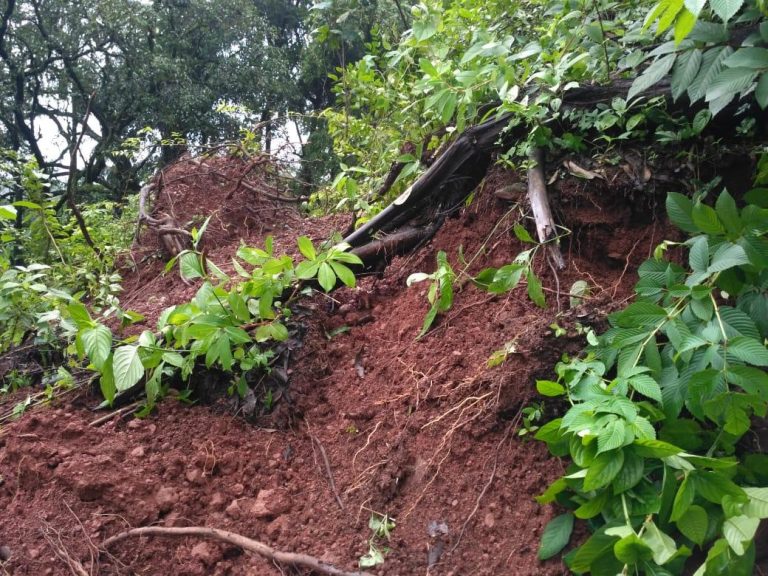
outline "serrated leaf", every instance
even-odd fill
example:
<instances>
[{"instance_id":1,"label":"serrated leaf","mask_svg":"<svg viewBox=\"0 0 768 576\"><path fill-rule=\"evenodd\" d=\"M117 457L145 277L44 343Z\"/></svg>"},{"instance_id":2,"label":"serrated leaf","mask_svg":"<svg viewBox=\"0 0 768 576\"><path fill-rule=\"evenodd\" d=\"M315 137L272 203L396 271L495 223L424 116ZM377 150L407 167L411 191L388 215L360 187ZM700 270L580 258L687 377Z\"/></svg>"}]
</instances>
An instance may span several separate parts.
<instances>
[{"instance_id":1,"label":"serrated leaf","mask_svg":"<svg viewBox=\"0 0 768 576\"><path fill-rule=\"evenodd\" d=\"M144 368L140 358L138 346L121 346L114 351L113 360L113 366L114 384L117 391L124 391L135 385L144 376Z\"/></svg>"},{"instance_id":2,"label":"serrated leaf","mask_svg":"<svg viewBox=\"0 0 768 576\"><path fill-rule=\"evenodd\" d=\"M758 73L753 69L747 68L729 68L724 70L716 77L711 85L706 90L706 94L705 101L712 102L722 98L731 98L751 86Z\"/></svg>"},{"instance_id":3,"label":"serrated leaf","mask_svg":"<svg viewBox=\"0 0 768 576\"><path fill-rule=\"evenodd\" d=\"M725 189L718 197L715 204L715 209L719 219L723 224L727 232L732 235L737 235L742 231L743 227L739 214L739 210L733 197Z\"/></svg>"},{"instance_id":4,"label":"serrated leaf","mask_svg":"<svg viewBox=\"0 0 768 576\"><path fill-rule=\"evenodd\" d=\"M98 371L102 372L105 364L111 352L112 342L112 332L104 325L98 324L93 328L84 330L81 334L85 352L90 360Z\"/></svg>"},{"instance_id":5,"label":"serrated leaf","mask_svg":"<svg viewBox=\"0 0 768 576\"><path fill-rule=\"evenodd\" d=\"M626 425L623 419L619 418L609 422L598 434L598 454L618 448L624 444L626 429Z\"/></svg>"},{"instance_id":6,"label":"serrated leaf","mask_svg":"<svg viewBox=\"0 0 768 576\"><path fill-rule=\"evenodd\" d=\"M649 458L662 458L679 454L683 450L676 446L664 441L648 439L636 439L634 443L634 449L637 454Z\"/></svg>"},{"instance_id":7,"label":"serrated leaf","mask_svg":"<svg viewBox=\"0 0 768 576\"><path fill-rule=\"evenodd\" d=\"M541 541L537 557L541 560L549 559L559 553L568 543L572 533L574 521L574 516L570 513L566 513L558 516L549 521L545 527L541 537Z\"/></svg>"},{"instance_id":8,"label":"serrated leaf","mask_svg":"<svg viewBox=\"0 0 768 576\"><path fill-rule=\"evenodd\" d=\"M728 243L724 243L718 249L712 257L711 263L707 269L707 273L711 274L715 272L720 272L738 266L749 264L749 259L745 251L740 245Z\"/></svg>"},{"instance_id":9,"label":"serrated leaf","mask_svg":"<svg viewBox=\"0 0 768 576\"><path fill-rule=\"evenodd\" d=\"M705 96L707 90L714 80L720 73L723 68L723 62L733 51L732 47L727 46L720 48L713 48L707 51L703 55L702 64L698 75L688 90L689 98L692 104L701 99Z\"/></svg>"},{"instance_id":10,"label":"serrated leaf","mask_svg":"<svg viewBox=\"0 0 768 576\"><path fill-rule=\"evenodd\" d=\"M640 393L660 403L663 403L661 389L658 383L650 376L642 374L633 377L629 379L630 386Z\"/></svg>"},{"instance_id":11,"label":"serrated leaf","mask_svg":"<svg viewBox=\"0 0 768 576\"><path fill-rule=\"evenodd\" d=\"M698 202L693 205L691 215L694 223L700 231L713 235L723 234L724 229L718 218L715 210L711 207L701 202Z\"/></svg>"},{"instance_id":12,"label":"serrated leaf","mask_svg":"<svg viewBox=\"0 0 768 576\"><path fill-rule=\"evenodd\" d=\"M696 17L698 17L701 11L706 4L706 0L684 0L684 6L690 13Z\"/></svg>"},{"instance_id":13,"label":"serrated leaf","mask_svg":"<svg viewBox=\"0 0 768 576\"><path fill-rule=\"evenodd\" d=\"M698 545L702 546L706 536L708 524L708 515L705 509L697 505L691 505L680 517L676 524L681 533Z\"/></svg>"},{"instance_id":14,"label":"serrated leaf","mask_svg":"<svg viewBox=\"0 0 768 576\"><path fill-rule=\"evenodd\" d=\"M615 555L618 560L627 565L633 565L642 561L650 560L654 554L651 549L637 534L633 533L626 536L614 544L613 550Z\"/></svg>"},{"instance_id":15,"label":"serrated leaf","mask_svg":"<svg viewBox=\"0 0 768 576\"><path fill-rule=\"evenodd\" d=\"M698 49L693 49L678 57L673 72L671 80L671 87L673 99L676 100L686 92L696 77L700 68L702 60L702 52Z\"/></svg>"},{"instance_id":16,"label":"serrated leaf","mask_svg":"<svg viewBox=\"0 0 768 576\"><path fill-rule=\"evenodd\" d=\"M589 491L596 490L610 484L618 474L623 466L624 458L623 451L614 451L616 452L603 453L597 456L588 468L587 473L584 479L584 490Z\"/></svg>"},{"instance_id":17,"label":"serrated leaf","mask_svg":"<svg viewBox=\"0 0 768 576\"><path fill-rule=\"evenodd\" d=\"M738 49L723 62L728 68L738 68L740 67L752 69L763 69L768 68L768 48L751 47L742 47Z\"/></svg>"},{"instance_id":18,"label":"serrated leaf","mask_svg":"<svg viewBox=\"0 0 768 576\"><path fill-rule=\"evenodd\" d=\"M645 524L645 530L641 538L649 547L653 553L653 561L659 565L663 565L677 554L677 548L674 540L658 528L654 522L650 521Z\"/></svg>"},{"instance_id":19,"label":"serrated leaf","mask_svg":"<svg viewBox=\"0 0 768 576\"><path fill-rule=\"evenodd\" d=\"M713 115L711 111L707 109L703 109L696 113L692 122L692 128L695 134L700 134L706 127L710 121L712 119Z\"/></svg>"},{"instance_id":20,"label":"serrated leaf","mask_svg":"<svg viewBox=\"0 0 768 576\"><path fill-rule=\"evenodd\" d=\"M768 366L768 350L765 345L761 344L758 340L743 336L738 336L728 341L727 352L750 364L758 366Z\"/></svg>"},{"instance_id":21,"label":"serrated leaf","mask_svg":"<svg viewBox=\"0 0 768 576\"><path fill-rule=\"evenodd\" d=\"M713 11L725 22L726 22L737 13L743 4L743 0L710 0L709 4Z\"/></svg>"},{"instance_id":22,"label":"serrated leaf","mask_svg":"<svg viewBox=\"0 0 768 576\"><path fill-rule=\"evenodd\" d=\"M744 515L726 519L723 525L723 535L731 548L737 555L742 556L746 551L749 545L754 537L760 522L759 518L751 518Z\"/></svg>"},{"instance_id":23,"label":"serrated leaf","mask_svg":"<svg viewBox=\"0 0 768 576\"><path fill-rule=\"evenodd\" d=\"M635 79L627 95L627 101L632 99L657 83L669 73L676 59L677 54L669 54L657 60L646 69L643 74Z\"/></svg>"},{"instance_id":24,"label":"serrated leaf","mask_svg":"<svg viewBox=\"0 0 768 576\"><path fill-rule=\"evenodd\" d=\"M672 223L685 232L694 233L699 232L693 221L692 216L693 203L688 197L678 193L672 192L667 195L666 202L666 207L669 218Z\"/></svg>"},{"instance_id":25,"label":"serrated leaf","mask_svg":"<svg viewBox=\"0 0 768 576\"><path fill-rule=\"evenodd\" d=\"M569 563L569 568L574 572L578 574L582 574L590 571L593 563L599 559L603 558L607 555L612 555L613 544L619 539L617 537L608 535L601 531L594 534L580 547L577 550Z\"/></svg>"},{"instance_id":26,"label":"serrated leaf","mask_svg":"<svg viewBox=\"0 0 768 576\"><path fill-rule=\"evenodd\" d=\"M643 458L635 454L634 450L630 448L624 451L625 455L623 467L619 473L615 478L612 485L613 490L615 494L619 494L628 490L636 486L640 481L644 475L645 461Z\"/></svg>"}]
</instances>

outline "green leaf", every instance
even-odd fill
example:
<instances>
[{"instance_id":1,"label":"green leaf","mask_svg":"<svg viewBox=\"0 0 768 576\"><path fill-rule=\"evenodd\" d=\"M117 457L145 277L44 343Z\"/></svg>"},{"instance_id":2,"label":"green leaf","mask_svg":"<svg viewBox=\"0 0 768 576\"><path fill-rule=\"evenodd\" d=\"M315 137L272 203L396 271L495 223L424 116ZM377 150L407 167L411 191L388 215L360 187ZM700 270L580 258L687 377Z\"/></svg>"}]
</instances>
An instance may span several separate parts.
<instances>
[{"instance_id":1,"label":"green leaf","mask_svg":"<svg viewBox=\"0 0 768 576\"><path fill-rule=\"evenodd\" d=\"M692 13L695 17L699 16L701 11L706 4L706 0L684 0L684 5L687 10Z\"/></svg>"},{"instance_id":2,"label":"green leaf","mask_svg":"<svg viewBox=\"0 0 768 576\"><path fill-rule=\"evenodd\" d=\"M90 360L98 371L103 372L105 364L111 352L112 342L112 332L105 326L101 324L97 324L94 328L84 330L81 334L85 352Z\"/></svg>"},{"instance_id":3,"label":"green leaf","mask_svg":"<svg viewBox=\"0 0 768 576\"><path fill-rule=\"evenodd\" d=\"M614 451L600 454L595 458L590 466L584 479L584 490L589 491L596 490L610 484L621 470L624 462L624 456L623 451Z\"/></svg>"},{"instance_id":4,"label":"green leaf","mask_svg":"<svg viewBox=\"0 0 768 576\"><path fill-rule=\"evenodd\" d=\"M711 207L701 202L697 202L693 205L692 212L692 217L695 225L704 233L712 235L718 235L723 233L724 229L717 216L715 210Z\"/></svg>"},{"instance_id":5,"label":"green leaf","mask_svg":"<svg viewBox=\"0 0 768 576\"><path fill-rule=\"evenodd\" d=\"M738 49L723 62L728 68L738 68L740 67L754 69L764 69L768 68L768 49L755 47L743 47Z\"/></svg>"},{"instance_id":6,"label":"green leaf","mask_svg":"<svg viewBox=\"0 0 768 576\"><path fill-rule=\"evenodd\" d=\"M723 62L733 51L732 47L726 46L721 48L713 48L704 53L701 67L698 75L688 90L689 98L692 104L706 96L706 91L720 73L724 66Z\"/></svg>"},{"instance_id":7,"label":"green leaf","mask_svg":"<svg viewBox=\"0 0 768 576\"><path fill-rule=\"evenodd\" d=\"M8 220L13 220L17 217L17 212L16 208L12 205L2 205L0 208L0 218Z\"/></svg>"},{"instance_id":8,"label":"green leaf","mask_svg":"<svg viewBox=\"0 0 768 576\"><path fill-rule=\"evenodd\" d=\"M608 490L604 490L596 496L589 498L580 506L573 511L575 517L584 520L594 518L603 512L610 498L610 493Z\"/></svg>"},{"instance_id":9,"label":"green leaf","mask_svg":"<svg viewBox=\"0 0 768 576\"><path fill-rule=\"evenodd\" d=\"M715 272L720 272L738 266L749 264L749 259L744 249L739 245L725 242L720 246L712 257L711 263L707 269L707 273L711 274Z\"/></svg>"},{"instance_id":10,"label":"green leaf","mask_svg":"<svg viewBox=\"0 0 768 576\"><path fill-rule=\"evenodd\" d=\"M295 270L297 278L302 280L306 280L314 277L317 273L320 265L317 261L311 260L306 260L301 262L297 265Z\"/></svg>"},{"instance_id":11,"label":"green leaf","mask_svg":"<svg viewBox=\"0 0 768 576\"><path fill-rule=\"evenodd\" d=\"M653 561L659 565L663 565L668 561L674 557L677 552L677 548L674 540L669 536L660 530L653 521L645 523L645 530L642 536L642 540L649 546L653 553Z\"/></svg>"},{"instance_id":12,"label":"green leaf","mask_svg":"<svg viewBox=\"0 0 768 576\"><path fill-rule=\"evenodd\" d=\"M521 241L527 243L536 243L526 229L519 223L515 223L513 230L517 238Z\"/></svg>"},{"instance_id":13,"label":"green leaf","mask_svg":"<svg viewBox=\"0 0 768 576\"><path fill-rule=\"evenodd\" d=\"M721 72L710 86L706 90L705 100L710 103L720 98L731 97L742 92L751 86L757 74L753 68L729 68Z\"/></svg>"},{"instance_id":14,"label":"green leaf","mask_svg":"<svg viewBox=\"0 0 768 576\"><path fill-rule=\"evenodd\" d=\"M744 506L743 511L744 514L752 518L759 518L761 519L768 518L768 488L745 487L744 490L750 501Z\"/></svg>"},{"instance_id":15,"label":"green leaf","mask_svg":"<svg viewBox=\"0 0 768 576\"><path fill-rule=\"evenodd\" d=\"M354 287L356 282L355 276L351 269L343 264L336 262L331 261L330 265L338 278L348 287Z\"/></svg>"},{"instance_id":16,"label":"green leaf","mask_svg":"<svg viewBox=\"0 0 768 576\"><path fill-rule=\"evenodd\" d=\"M336 277L334 272L330 265L326 262L322 262L319 267L318 274L318 281L321 286L326 292L330 292L335 287L336 281Z\"/></svg>"},{"instance_id":17,"label":"green leaf","mask_svg":"<svg viewBox=\"0 0 768 576\"><path fill-rule=\"evenodd\" d=\"M202 278L205 276L200 263L200 259L198 253L188 251L181 254L178 261L179 263L179 271L181 276L186 280L198 278Z\"/></svg>"},{"instance_id":18,"label":"green leaf","mask_svg":"<svg viewBox=\"0 0 768 576\"><path fill-rule=\"evenodd\" d=\"M731 548L738 556L743 556L754 537L760 522L760 518L753 518L743 515L726 519L723 525L723 535Z\"/></svg>"},{"instance_id":19,"label":"green leaf","mask_svg":"<svg viewBox=\"0 0 768 576\"><path fill-rule=\"evenodd\" d=\"M747 501L746 495L743 489L738 486L720 472L712 471L697 472L695 475L695 481L696 493L700 495L707 500L715 504L721 505L724 497L727 495L737 500L743 501Z\"/></svg>"},{"instance_id":20,"label":"green leaf","mask_svg":"<svg viewBox=\"0 0 768 576\"><path fill-rule=\"evenodd\" d=\"M735 236L741 233L743 225L739 216L739 211L733 197L729 194L727 190L723 190L716 200L715 208L718 217L723 224L728 233Z\"/></svg>"},{"instance_id":21,"label":"green leaf","mask_svg":"<svg viewBox=\"0 0 768 576\"><path fill-rule=\"evenodd\" d=\"M706 510L700 506L696 505L691 505L680 517L676 524L681 533L695 543L702 547L706 537L709 520Z\"/></svg>"},{"instance_id":22,"label":"green leaf","mask_svg":"<svg viewBox=\"0 0 768 576\"><path fill-rule=\"evenodd\" d=\"M572 533L574 521L574 516L570 513L566 513L558 516L549 521L545 527L542 535L538 555L539 560L546 560L558 554L568 543Z\"/></svg>"},{"instance_id":23,"label":"green leaf","mask_svg":"<svg viewBox=\"0 0 768 576\"><path fill-rule=\"evenodd\" d=\"M308 237L304 236L300 236L297 240L298 247L301 253L306 259L311 260L316 260L317 254L312 242Z\"/></svg>"},{"instance_id":24,"label":"green leaf","mask_svg":"<svg viewBox=\"0 0 768 576\"><path fill-rule=\"evenodd\" d=\"M506 292L515 288L518 284L526 267L524 264L509 264L498 269L492 277L492 281L487 288L489 292L498 294Z\"/></svg>"},{"instance_id":25,"label":"green leaf","mask_svg":"<svg viewBox=\"0 0 768 576\"><path fill-rule=\"evenodd\" d=\"M598 531L589 538L583 545L579 547L569 563L569 567L574 573L581 574L590 571L593 563L599 559L603 558L607 555L612 556L613 545L618 539L614 536L609 536L602 531Z\"/></svg>"},{"instance_id":26,"label":"green leaf","mask_svg":"<svg viewBox=\"0 0 768 576\"><path fill-rule=\"evenodd\" d=\"M111 354L105 362L103 366L103 370L101 374L100 383L100 387L102 394L109 405L113 403L117 389L116 390L113 368L113 357Z\"/></svg>"},{"instance_id":27,"label":"green leaf","mask_svg":"<svg viewBox=\"0 0 768 576\"><path fill-rule=\"evenodd\" d=\"M614 544L613 550L615 555L618 560L627 565L632 565L642 561L648 560L653 557L653 553L650 547L636 534L632 533Z\"/></svg>"},{"instance_id":28,"label":"green leaf","mask_svg":"<svg viewBox=\"0 0 768 576\"><path fill-rule=\"evenodd\" d=\"M144 368L140 358L138 346L121 346L114 351L113 360L113 370L115 387L117 391L124 391L135 385L144 376Z\"/></svg>"},{"instance_id":29,"label":"green leaf","mask_svg":"<svg viewBox=\"0 0 768 576\"><path fill-rule=\"evenodd\" d=\"M743 4L743 0L710 0L709 4L713 11L725 22L726 22L737 13Z\"/></svg>"},{"instance_id":30,"label":"green leaf","mask_svg":"<svg viewBox=\"0 0 768 576\"><path fill-rule=\"evenodd\" d=\"M540 279L535 274L531 268L529 268L527 274L527 292L530 299L533 303L542 308L546 308L546 303Z\"/></svg>"},{"instance_id":31,"label":"green leaf","mask_svg":"<svg viewBox=\"0 0 768 576\"><path fill-rule=\"evenodd\" d=\"M553 397L561 396L565 394L565 388L560 384L556 382L548 380L537 380L536 385L537 390L542 396Z\"/></svg>"},{"instance_id":32,"label":"green leaf","mask_svg":"<svg viewBox=\"0 0 768 576\"><path fill-rule=\"evenodd\" d=\"M609 422L598 434L598 454L621 447L625 442L625 437L627 430L625 422L622 418L618 418Z\"/></svg>"},{"instance_id":33,"label":"green leaf","mask_svg":"<svg viewBox=\"0 0 768 576\"><path fill-rule=\"evenodd\" d=\"M697 17L685 8L683 8L676 18L674 28L674 37L676 45L679 45L690 33L693 29L697 21Z\"/></svg>"},{"instance_id":34,"label":"green leaf","mask_svg":"<svg viewBox=\"0 0 768 576\"><path fill-rule=\"evenodd\" d=\"M686 475L680 485L675 496L670 518L671 521L679 521L693 503L696 491L694 482L689 475Z\"/></svg>"},{"instance_id":35,"label":"green leaf","mask_svg":"<svg viewBox=\"0 0 768 576\"><path fill-rule=\"evenodd\" d=\"M634 443L634 449L638 455L649 458L662 458L679 454L683 450L669 443L658 440L644 439L636 439Z\"/></svg>"},{"instance_id":36,"label":"green leaf","mask_svg":"<svg viewBox=\"0 0 768 576\"><path fill-rule=\"evenodd\" d=\"M761 73L755 92L755 97L758 104L762 109L766 109L768 106L768 72Z\"/></svg>"},{"instance_id":37,"label":"green leaf","mask_svg":"<svg viewBox=\"0 0 768 576\"><path fill-rule=\"evenodd\" d=\"M612 487L615 494L624 492L636 486L640 481L644 474L645 464L645 460L641 457L635 454L634 450L630 448L624 451L625 455L623 467L614 480Z\"/></svg>"},{"instance_id":38,"label":"green leaf","mask_svg":"<svg viewBox=\"0 0 768 576\"><path fill-rule=\"evenodd\" d=\"M635 79L628 93L627 98L628 101L645 91L665 77L672 67L677 56L675 53L664 56L657 60L646 69L643 74Z\"/></svg>"},{"instance_id":39,"label":"green leaf","mask_svg":"<svg viewBox=\"0 0 768 576\"><path fill-rule=\"evenodd\" d=\"M693 49L678 57L674 69L671 80L671 87L673 99L676 100L686 92L696 77L700 68L702 61L702 54L701 50Z\"/></svg>"},{"instance_id":40,"label":"green leaf","mask_svg":"<svg viewBox=\"0 0 768 576\"><path fill-rule=\"evenodd\" d=\"M679 193L671 192L667 194L666 207L668 215L672 223L682 230L691 233L695 233L699 230L694 223L692 217L692 213L693 203L689 198Z\"/></svg>"},{"instance_id":41,"label":"green leaf","mask_svg":"<svg viewBox=\"0 0 768 576\"><path fill-rule=\"evenodd\" d=\"M651 377L644 374L640 374L629 379L628 381L631 387L641 394L642 394L662 404L662 395L660 385Z\"/></svg>"},{"instance_id":42,"label":"green leaf","mask_svg":"<svg viewBox=\"0 0 768 576\"><path fill-rule=\"evenodd\" d=\"M728 341L727 352L750 364L758 366L768 366L768 348L755 339L743 336L738 336Z\"/></svg>"}]
</instances>

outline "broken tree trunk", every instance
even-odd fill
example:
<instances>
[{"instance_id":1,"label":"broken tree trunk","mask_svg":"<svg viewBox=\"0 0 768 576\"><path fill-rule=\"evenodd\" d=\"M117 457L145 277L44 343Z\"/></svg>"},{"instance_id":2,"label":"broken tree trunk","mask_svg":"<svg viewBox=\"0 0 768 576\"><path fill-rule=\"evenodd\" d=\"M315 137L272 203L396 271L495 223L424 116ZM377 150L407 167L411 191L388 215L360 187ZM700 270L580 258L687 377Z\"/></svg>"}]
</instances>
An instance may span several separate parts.
<instances>
[{"instance_id":1,"label":"broken tree trunk","mask_svg":"<svg viewBox=\"0 0 768 576\"><path fill-rule=\"evenodd\" d=\"M565 268L565 262L560 251L556 225L552 216L547 193L544 169L544 153L542 149L534 147L529 154L533 164L528 171L528 195L536 226L539 243L545 244L555 267L561 270Z\"/></svg>"}]
</instances>

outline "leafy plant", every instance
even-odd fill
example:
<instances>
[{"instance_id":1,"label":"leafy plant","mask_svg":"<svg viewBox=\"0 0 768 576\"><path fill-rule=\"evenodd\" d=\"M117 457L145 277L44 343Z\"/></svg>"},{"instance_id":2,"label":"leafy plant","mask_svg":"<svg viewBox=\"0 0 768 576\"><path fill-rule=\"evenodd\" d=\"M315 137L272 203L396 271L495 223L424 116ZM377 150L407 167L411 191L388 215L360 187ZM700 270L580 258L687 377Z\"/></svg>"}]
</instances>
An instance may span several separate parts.
<instances>
[{"instance_id":1,"label":"leafy plant","mask_svg":"<svg viewBox=\"0 0 768 576\"><path fill-rule=\"evenodd\" d=\"M431 274L421 273L415 273L410 275L407 280L407 286L427 280L432 280L427 293L427 298L431 306L424 320L422 328L416 339L422 338L430 329L438 314L448 311L453 303L453 283L455 279L455 274L447 259L445 251L439 251L437 255L437 270Z\"/></svg>"},{"instance_id":2,"label":"leafy plant","mask_svg":"<svg viewBox=\"0 0 768 576\"><path fill-rule=\"evenodd\" d=\"M563 397L571 404L565 415L543 425L535 437L546 442L553 454L572 458L565 476L555 481L538 499L541 503L556 502L572 511L554 518L544 531L539 558L552 557L568 544L574 518L588 520L593 535L564 558L572 571L578 574L682 574L688 558L697 547L707 555L694 574L751 575L755 552L754 536L760 519L768 517L767 459L761 454L743 454L741 447L755 417L764 418L768 409L768 348L768 211L758 193L749 193L747 200L759 200L740 209L732 196L724 190L710 206L699 193L692 199L673 193L667 197L667 211L672 222L693 236L681 245L688 250L688 269L662 258L667 241L639 270L637 301L609 317L611 326L581 357L562 360L556 367L557 381L539 380L536 387L544 396Z\"/></svg>"},{"instance_id":3,"label":"leafy plant","mask_svg":"<svg viewBox=\"0 0 768 576\"><path fill-rule=\"evenodd\" d=\"M542 403L532 403L531 405L524 407L521 411L522 424L518 432L518 437L529 436L534 433L539 429L538 423L543 416L543 410L544 408Z\"/></svg>"},{"instance_id":4,"label":"leafy plant","mask_svg":"<svg viewBox=\"0 0 768 576\"><path fill-rule=\"evenodd\" d=\"M384 563L384 557L390 550L386 547L381 547L381 541L389 541L392 531L395 527L395 521L387 515L381 515L373 512L369 520L369 527L372 533L368 543L369 547L368 553L360 557L359 564L361 568L373 567Z\"/></svg>"}]
</instances>

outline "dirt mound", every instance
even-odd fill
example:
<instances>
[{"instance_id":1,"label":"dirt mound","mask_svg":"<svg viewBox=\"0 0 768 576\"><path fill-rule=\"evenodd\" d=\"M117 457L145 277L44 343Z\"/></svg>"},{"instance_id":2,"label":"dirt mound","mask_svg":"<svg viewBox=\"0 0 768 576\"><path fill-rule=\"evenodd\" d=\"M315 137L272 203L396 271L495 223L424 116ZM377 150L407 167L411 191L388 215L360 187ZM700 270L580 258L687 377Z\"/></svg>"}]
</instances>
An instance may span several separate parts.
<instances>
[{"instance_id":1,"label":"dirt mound","mask_svg":"<svg viewBox=\"0 0 768 576\"><path fill-rule=\"evenodd\" d=\"M396 520L383 565L369 571L380 575L556 575L565 569L556 559L542 564L536 558L539 537L553 510L539 506L532 498L563 472L563 464L549 457L543 444L519 435L526 406L553 415L562 408L556 403L541 404L535 393L535 379L552 376L552 367L563 352L575 352L583 345L583 326L602 323L605 314L629 299L635 265L645 259L664 233L659 224L609 218L620 201L590 196L588 187L560 186L560 205L573 233L563 246L570 267L556 276L541 257L534 266L546 289L548 308L535 308L521 290L493 296L479 290L458 273L454 305L424 339L415 340L428 308L425 283L406 288L406 278L415 271L433 272L437 251L444 250L456 272L478 273L481 268L509 263L524 248L511 229L527 210L524 200L497 191L515 186L513 174L496 170L477 193L476 200L447 223L434 239L411 257L396 259L380 278L364 278L358 286L304 303L307 333L290 370L290 395L293 426L286 429L255 429L231 415L167 400L149 418L139 421L117 416L102 426L88 426L96 416L84 408L93 398L32 414L5 428L0 437L0 542L12 555L2 566L15 575L68 574L73 559L93 574L293 574L235 547L191 538L170 540L154 537L120 543L96 559L96 550L106 538L133 526L210 526L241 533L282 550L307 553L350 570L368 550L370 514L386 514ZM177 216L194 214L215 197L220 221L212 230L209 257L224 267L239 243L260 244L264 233L273 233L279 251L291 252L300 233L318 240L344 225L342 218L308 220L281 210L270 223L237 223L247 211L242 205L228 212L222 207L232 184L213 186L170 195ZM172 275L161 276L159 262L126 277L124 304L149 316L195 292ZM576 279L588 281L591 293L585 305L570 309L568 291ZM509 353L501 366L488 367L488 357L504 347ZM616 241L601 241L587 254L582 248L607 235Z\"/></svg>"}]
</instances>

